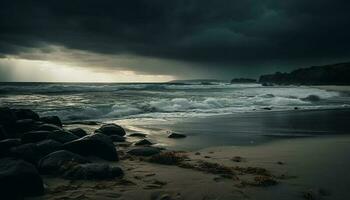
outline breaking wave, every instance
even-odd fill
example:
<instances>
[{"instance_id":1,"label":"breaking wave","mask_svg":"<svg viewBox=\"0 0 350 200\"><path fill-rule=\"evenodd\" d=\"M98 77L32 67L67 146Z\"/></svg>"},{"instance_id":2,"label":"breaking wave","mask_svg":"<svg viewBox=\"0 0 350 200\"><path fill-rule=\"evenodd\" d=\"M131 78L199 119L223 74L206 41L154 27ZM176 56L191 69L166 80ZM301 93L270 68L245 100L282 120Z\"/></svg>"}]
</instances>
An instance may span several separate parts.
<instances>
[{"instance_id":1,"label":"breaking wave","mask_svg":"<svg viewBox=\"0 0 350 200\"><path fill-rule=\"evenodd\" d=\"M7 105L30 108L35 110L43 115L57 115L65 120L101 119L106 118L169 117L203 116L244 112L275 110L293 110L297 107L299 109L319 109L347 107L350 103L350 97L345 97L339 98L339 93L314 88L304 87L265 87L255 84L232 84L216 82L211 84L189 83L145 84L45 84L12 84L0 85L0 105Z\"/></svg>"}]
</instances>

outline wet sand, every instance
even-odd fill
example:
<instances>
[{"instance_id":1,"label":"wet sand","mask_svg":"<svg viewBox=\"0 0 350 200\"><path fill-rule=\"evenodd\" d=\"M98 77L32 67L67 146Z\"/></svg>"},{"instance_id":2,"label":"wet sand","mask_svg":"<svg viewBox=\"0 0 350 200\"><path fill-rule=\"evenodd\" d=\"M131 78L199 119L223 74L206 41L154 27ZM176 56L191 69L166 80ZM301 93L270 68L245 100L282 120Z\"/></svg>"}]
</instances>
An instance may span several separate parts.
<instances>
[{"instance_id":1,"label":"wet sand","mask_svg":"<svg viewBox=\"0 0 350 200\"><path fill-rule=\"evenodd\" d=\"M243 181L249 181L253 178L251 174L237 174L238 179L223 177L218 174L213 174L201 171L179 167L175 165L166 165L156 164L137 159L125 159L118 163L125 171L125 176L122 180L118 179L107 181L69 181L55 178L45 177L45 182L50 189L48 193L39 199L168 199L288 199L304 199L305 193L311 193L317 199L349 199L348 186L350 182L350 175L348 171L350 164L348 157L350 150L350 136L335 136L331 137L290 139L252 146L237 146L215 147L185 153L190 163L203 161L219 164L226 167L258 167L270 171L279 184L267 187L262 187L241 185ZM240 163L231 159L237 156L241 157Z\"/></svg>"},{"instance_id":2,"label":"wet sand","mask_svg":"<svg viewBox=\"0 0 350 200\"><path fill-rule=\"evenodd\" d=\"M310 191L315 194L315 199L337 199L341 200L346 199L350 199L350 194L348 190L350 183L350 175L348 172L350 165L349 155L350 149L350 136L323 136L325 137L310 138L288 139L261 145L248 147L217 147L201 150L201 152L215 152L212 156L213 161L229 164L230 162L229 158L236 155L240 156L246 160L240 164L243 166L251 166L262 167L270 170L275 174L285 174L291 177L290 179L280 180L280 184L266 189L261 189L257 190L249 188L245 191L247 195L255 199L303 199L303 193ZM326 195L322 196L319 191L327 193Z\"/></svg>"},{"instance_id":3,"label":"wet sand","mask_svg":"<svg viewBox=\"0 0 350 200\"><path fill-rule=\"evenodd\" d=\"M183 120L166 119L162 120L120 120L116 121L128 129L128 133L139 131L147 134L147 138L168 150L186 150L182 154L187 157L184 162L192 166L199 163L205 162L232 169L234 176L209 172L199 168L188 167L184 168L177 164L165 165L150 162L146 159L125 156L120 162L112 164L121 166L125 173L124 178L105 181L69 181L61 179L44 177L48 190L47 194L39 199L264 199L333 199L337 200L350 199L348 188L350 184L350 175L348 171L350 164L349 156L350 146L349 126L347 126L350 117L349 110L303 111L298 110L290 112L260 112L249 114L219 116L199 119ZM271 178L277 181L277 185L265 186L251 184L254 179L261 175L240 170L249 168L266 170ZM167 131L173 131L185 133L189 137L182 139L167 139ZM124 155L128 147L118 146L119 155ZM96 127L86 125L85 129L92 130ZM128 141L133 142L134 138Z\"/></svg>"},{"instance_id":4,"label":"wet sand","mask_svg":"<svg viewBox=\"0 0 350 200\"><path fill-rule=\"evenodd\" d=\"M112 121L134 131L146 133L150 139L154 141L159 146L174 150L185 150L190 151L215 146L225 146L229 145L242 146L251 146L288 138L313 137L328 135L350 134L350 126L347 125L350 120L350 109L331 109L329 110L304 110L282 111L259 111L247 113L241 113L201 118L169 119L158 120L150 119L132 119ZM187 135L186 139L175 141L166 137L168 131L181 133Z\"/></svg>"}]
</instances>

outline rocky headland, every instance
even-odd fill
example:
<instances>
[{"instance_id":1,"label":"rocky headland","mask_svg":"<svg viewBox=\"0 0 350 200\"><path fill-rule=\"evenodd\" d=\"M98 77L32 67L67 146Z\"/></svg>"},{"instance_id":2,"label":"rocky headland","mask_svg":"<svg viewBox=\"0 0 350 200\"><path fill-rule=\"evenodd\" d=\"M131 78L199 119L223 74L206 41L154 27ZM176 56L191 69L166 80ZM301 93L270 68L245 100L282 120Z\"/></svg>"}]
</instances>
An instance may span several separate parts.
<instances>
[{"instance_id":1,"label":"rocky headland","mask_svg":"<svg viewBox=\"0 0 350 200\"><path fill-rule=\"evenodd\" d=\"M269 74L260 76L258 82L265 86L276 85L350 85L350 63L338 63L340 64L335 64L320 66L314 66L307 68L301 68L293 71L289 73L285 73L277 72L273 74Z\"/></svg>"}]
</instances>

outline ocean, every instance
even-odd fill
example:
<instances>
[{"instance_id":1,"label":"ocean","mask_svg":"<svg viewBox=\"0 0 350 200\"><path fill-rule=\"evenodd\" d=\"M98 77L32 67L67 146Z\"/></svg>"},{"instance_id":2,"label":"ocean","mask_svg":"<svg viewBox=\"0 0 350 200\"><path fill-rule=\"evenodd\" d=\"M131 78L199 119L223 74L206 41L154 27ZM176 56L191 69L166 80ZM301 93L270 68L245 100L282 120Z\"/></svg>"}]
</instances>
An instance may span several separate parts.
<instances>
[{"instance_id":1,"label":"ocean","mask_svg":"<svg viewBox=\"0 0 350 200\"><path fill-rule=\"evenodd\" d=\"M15 108L27 108L32 109L43 116L56 115L66 122L81 120L98 120L150 118L154 119L169 118L188 118L248 112L261 112L297 110L315 110L345 108L350 107L350 95L304 86L283 86L265 87L258 84L232 84L225 82L207 82L185 81L173 83L0 83L0 105Z\"/></svg>"}]
</instances>

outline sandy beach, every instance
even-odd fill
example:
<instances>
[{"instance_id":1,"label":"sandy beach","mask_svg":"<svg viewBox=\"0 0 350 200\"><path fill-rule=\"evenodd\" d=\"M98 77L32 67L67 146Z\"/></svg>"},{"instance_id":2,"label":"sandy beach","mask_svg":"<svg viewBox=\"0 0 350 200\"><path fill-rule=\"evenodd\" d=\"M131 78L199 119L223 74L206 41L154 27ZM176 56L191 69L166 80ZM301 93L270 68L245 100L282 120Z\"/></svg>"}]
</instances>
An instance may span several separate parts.
<instances>
[{"instance_id":1,"label":"sandy beach","mask_svg":"<svg viewBox=\"0 0 350 200\"><path fill-rule=\"evenodd\" d=\"M240 126L234 123L227 123L224 119L232 121L236 116L223 116L175 122L171 120L161 123L157 121L157 126L152 121L117 121L127 128L127 134L137 131L143 131L147 134L146 138L155 143L154 145L165 148L164 152L174 152L175 158L182 158L179 162L164 163L151 161L153 157L149 158L131 156L126 153L134 145L128 146L137 139L129 137L126 142L116 144L121 161L108 163L122 168L125 173L124 177L111 180L95 181L77 180L71 181L49 176L44 176L44 182L47 188L47 192L43 197L29 199L226 199L340 199L346 199L350 198L346 187L350 184L350 178L347 172L350 166L348 159L350 137L346 135L347 127L342 125L349 116L347 110L332 110L328 111L308 111L309 115L303 113L305 124L298 123L303 129L288 130L283 124L288 122L290 126L293 118L298 118L300 111L290 114L278 112L274 114L281 120L268 124L270 135L263 127L255 126L254 130L261 129L262 133L245 131L249 135L233 136L235 131L229 136L224 132L220 135L220 130L227 129L227 126L217 130L208 128L208 126L217 126L221 124L229 124L230 129L242 133L247 128L252 126L245 119L254 124L257 119L274 115L270 113L258 113L254 115L249 114L240 116ZM341 129L336 129L319 124L318 129L309 121L316 115L319 116L317 120L327 120L336 118ZM188 137L181 139L170 139L166 137L166 132L170 130L179 130L175 127L188 128ZM211 130L198 136L195 131L199 124L205 129ZM79 126L89 130L94 130L95 126L74 124L69 126ZM305 130L303 135L299 132L294 136L292 130ZM200 145L192 146L188 143L195 143ZM214 132L218 135L213 135L208 132ZM145 127L153 127L147 131ZM272 121L267 117L265 121ZM210 125L205 121L210 120ZM106 162L99 159L98 162ZM287 116L284 120L282 116Z\"/></svg>"},{"instance_id":2,"label":"sandy beach","mask_svg":"<svg viewBox=\"0 0 350 200\"><path fill-rule=\"evenodd\" d=\"M36 199L307 199L309 194L313 195L314 199L348 199L350 196L347 190L350 183L350 178L347 171L350 166L347 158L350 147L350 136L336 136L332 137L291 139L254 146L239 147L235 146L216 147L208 148L197 151L182 153L188 157L188 163L203 162L216 163L226 167L235 168L257 167L269 171L276 181L278 185L266 186L243 185L242 182L248 182L258 175L253 174L236 172L235 178L222 176L218 174L183 168L178 166L155 164L137 159L130 159L122 160L119 164L125 171L125 176L122 180L98 181L71 181L55 178L45 177L44 179L50 191L44 196ZM232 160L238 156L243 159L239 162Z\"/></svg>"}]
</instances>

